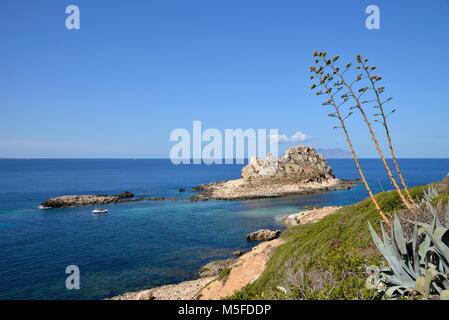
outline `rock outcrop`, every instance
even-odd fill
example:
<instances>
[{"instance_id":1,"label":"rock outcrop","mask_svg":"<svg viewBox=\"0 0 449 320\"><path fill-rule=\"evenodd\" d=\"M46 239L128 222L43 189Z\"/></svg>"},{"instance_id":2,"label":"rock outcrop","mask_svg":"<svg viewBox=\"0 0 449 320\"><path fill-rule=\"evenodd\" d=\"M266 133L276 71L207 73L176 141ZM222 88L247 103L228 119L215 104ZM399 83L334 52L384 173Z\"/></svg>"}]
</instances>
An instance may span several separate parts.
<instances>
[{"instance_id":1,"label":"rock outcrop","mask_svg":"<svg viewBox=\"0 0 449 320\"><path fill-rule=\"evenodd\" d=\"M121 295L114 297L108 300L192 300L197 299L198 293L209 283L214 280L214 276L209 278L202 278L194 280L182 282L177 284L172 284L139 291L125 293Z\"/></svg>"},{"instance_id":2,"label":"rock outcrop","mask_svg":"<svg viewBox=\"0 0 449 320\"><path fill-rule=\"evenodd\" d=\"M286 151L285 155L277 159L273 158L271 154L265 159L252 158L247 166L243 168L241 178L247 181L251 181L263 178L294 180L300 182L320 182L324 180L335 179L335 175L322 155L316 152L313 148L305 146L297 146Z\"/></svg>"},{"instance_id":3,"label":"rock outcrop","mask_svg":"<svg viewBox=\"0 0 449 320\"><path fill-rule=\"evenodd\" d=\"M196 187L193 191L199 191L198 194L192 197L193 201L213 199L230 200L235 200L252 199L311 193L330 190L350 188L355 182L337 179L332 170L322 155L318 154L313 148L301 145L287 150L284 156L278 158L274 158L270 155L265 159L252 158L247 166L242 169L241 179L210 183Z\"/></svg>"},{"instance_id":4,"label":"rock outcrop","mask_svg":"<svg viewBox=\"0 0 449 320\"><path fill-rule=\"evenodd\" d=\"M280 230L261 229L254 232L250 233L246 236L247 241L269 241L278 238L280 234Z\"/></svg>"},{"instance_id":5,"label":"rock outcrop","mask_svg":"<svg viewBox=\"0 0 449 320\"><path fill-rule=\"evenodd\" d=\"M329 207L316 208L285 216L282 220L283 223L288 226L292 226L309 223L313 223L318 221L327 216L333 214L338 211L342 207L338 206L327 206Z\"/></svg>"},{"instance_id":6,"label":"rock outcrop","mask_svg":"<svg viewBox=\"0 0 449 320\"><path fill-rule=\"evenodd\" d=\"M133 198L134 194L127 191L116 195L68 195L52 198L45 201L41 204L41 208L45 208L46 209L51 208L74 207L105 204L113 203L126 202Z\"/></svg>"},{"instance_id":7,"label":"rock outcrop","mask_svg":"<svg viewBox=\"0 0 449 320\"><path fill-rule=\"evenodd\" d=\"M223 260L218 260L212 261L203 266L202 267L199 273L199 274L201 278L205 278L219 275L224 269L228 268L232 265L235 260L236 259L225 259Z\"/></svg>"}]
</instances>

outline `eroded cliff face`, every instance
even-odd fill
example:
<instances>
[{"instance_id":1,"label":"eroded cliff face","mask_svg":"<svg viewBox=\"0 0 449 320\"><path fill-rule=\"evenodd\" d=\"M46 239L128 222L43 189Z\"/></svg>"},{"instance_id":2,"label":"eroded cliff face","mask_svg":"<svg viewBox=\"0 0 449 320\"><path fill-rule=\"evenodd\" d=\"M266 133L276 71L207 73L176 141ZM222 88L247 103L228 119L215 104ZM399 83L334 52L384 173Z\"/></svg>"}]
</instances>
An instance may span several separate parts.
<instances>
[{"instance_id":1,"label":"eroded cliff face","mask_svg":"<svg viewBox=\"0 0 449 320\"><path fill-rule=\"evenodd\" d=\"M330 179L335 179L334 173L322 155L318 153L311 147L302 145L288 149L282 157L275 159L270 155L265 159L252 158L247 166L242 169L242 174L241 178L247 181L253 181L262 178L269 178L295 180L299 182L319 182Z\"/></svg>"}]
</instances>

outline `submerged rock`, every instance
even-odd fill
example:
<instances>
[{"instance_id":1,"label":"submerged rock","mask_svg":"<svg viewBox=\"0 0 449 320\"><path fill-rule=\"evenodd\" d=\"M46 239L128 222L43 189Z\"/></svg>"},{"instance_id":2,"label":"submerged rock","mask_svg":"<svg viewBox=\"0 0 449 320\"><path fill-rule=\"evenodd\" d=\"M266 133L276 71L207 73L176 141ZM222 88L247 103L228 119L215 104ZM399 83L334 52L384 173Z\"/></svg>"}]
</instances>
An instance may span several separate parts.
<instances>
[{"instance_id":1,"label":"submerged rock","mask_svg":"<svg viewBox=\"0 0 449 320\"><path fill-rule=\"evenodd\" d=\"M66 195L53 198L47 200L43 202L39 207L47 209L51 208L74 207L94 205L124 202L128 201L135 196L133 193L127 191L116 195Z\"/></svg>"},{"instance_id":2,"label":"submerged rock","mask_svg":"<svg viewBox=\"0 0 449 320\"><path fill-rule=\"evenodd\" d=\"M268 229L261 229L254 232L250 233L246 236L247 241L267 241L272 240L278 238L280 234L280 230L275 230L275 231Z\"/></svg>"}]
</instances>

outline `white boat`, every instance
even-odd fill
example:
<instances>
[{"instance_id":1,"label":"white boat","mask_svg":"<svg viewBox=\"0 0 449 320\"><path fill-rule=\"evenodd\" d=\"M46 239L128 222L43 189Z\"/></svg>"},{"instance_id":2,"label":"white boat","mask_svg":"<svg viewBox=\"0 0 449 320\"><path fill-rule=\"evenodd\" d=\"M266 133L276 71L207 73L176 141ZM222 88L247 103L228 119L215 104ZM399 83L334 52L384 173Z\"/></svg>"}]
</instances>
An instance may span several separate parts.
<instances>
[{"instance_id":1,"label":"white boat","mask_svg":"<svg viewBox=\"0 0 449 320\"><path fill-rule=\"evenodd\" d=\"M104 214L108 212L108 209L95 208L95 209L91 211L94 214Z\"/></svg>"}]
</instances>

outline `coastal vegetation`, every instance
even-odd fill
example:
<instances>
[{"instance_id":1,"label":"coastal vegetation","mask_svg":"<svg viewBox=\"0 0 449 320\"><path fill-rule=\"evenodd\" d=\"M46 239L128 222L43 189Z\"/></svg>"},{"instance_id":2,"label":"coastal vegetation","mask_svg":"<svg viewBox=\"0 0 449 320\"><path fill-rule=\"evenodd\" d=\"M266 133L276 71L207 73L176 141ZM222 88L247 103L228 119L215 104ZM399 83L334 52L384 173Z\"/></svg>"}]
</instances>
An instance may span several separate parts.
<instances>
[{"instance_id":1,"label":"coastal vegetation","mask_svg":"<svg viewBox=\"0 0 449 320\"><path fill-rule=\"evenodd\" d=\"M369 265L380 265L385 261L373 242L367 223L371 224L376 233L381 231L381 222L378 218L378 212L373 202L369 198L354 205L343 207L334 214L330 215L315 223L310 223L288 228L280 237L286 242L277 248L262 275L254 282L232 296L233 299L373 299L378 297L378 293L365 285L367 276L366 270ZM392 212L403 209L403 202L396 192L391 191L380 193L375 196L377 202L385 212ZM409 192L414 201L418 203L425 197L427 186L410 188ZM448 200L449 188L444 185L430 203L434 205Z\"/></svg>"},{"instance_id":2,"label":"coastal vegetation","mask_svg":"<svg viewBox=\"0 0 449 320\"><path fill-rule=\"evenodd\" d=\"M400 298L439 299L449 300L449 204L444 210L439 206L432 203L433 199L439 197L436 188L429 188L429 191L424 193L424 197L421 203L422 212L415 212L416 221L412 222L404 217L404 224L408 224L410 228L404 228L397 215L395 215L389 236L381 224L381 238L370 224L369 226L371 235L377 248L387 262L389 266L379 266L375 265L368 268L370 274L366 282L368 287L377 291L379 297L389 299ZM429 213L432 218L430 223L417 222L417 217L422 218L423 213Z\"/></svg>"},{"instance_id":3,"label":"coastal vegetation","mask_svg":"<svg viewBox=\"0 0 449 320\"><path fill-rule=\"evenodd\" d=\"M438 190L431 188L427 193L423 192L423 198L419 204L408 189L397 161L387 120L397 109L386 113L384 105L393 99L390 97L385 99L381 96L385 91L385 87L377 84L383 78L375 74L376 66L368 64L369 59L356 55L355 70L352 63L347 63L342 69L337 65L341 56L336 55L328 59L325 51L315 51L313 55L315 60L310 68L312 84L311 89L316 91L316 95L326 95L327 99L322 105L332 106L335 111L328 115L339 120L340 125L334 128L342 128L361 178L381 219L380 226L382 238L376 233L375 228L379 229L379 221L373 221L370 216L363 216L367 211L360 208L358 214L368 223L370 236L379 252L387 262L387 266L377 264L368 268L370 274L366 282L367 287L374 290L378 296L388 299L395 298L416 298L449 299L449 215L449 207L445 209L445 225L439 221L439 213L441 206L435 207L432 201L439 197ZM370 134L371 138L385 168L387 174L392 183L401 202L397 207L387 208L379 197L375 197L365 177L351 141L346 121L353 113L353 110L358 110ZM383 152L371 122L371 116L383 127L393 163L402 186L401 190ZM404 233L399 215L393 214L394 210L400 210L403 223L412 225L413 232L409 236ZM324 287L339 283L340 276L338 274L325 283ZM358 259L356 253L347 261L347 265L342 265L341 271ZM360 234L354 234L352 240L358 242L358 250L363 242ZM391 237L384 231L383 222L391 227ZM341 283L347 286L353 283L350 276ZM363 298L365 294L359 290L353 298ZM359 227L359 232L368 234L362 223ZM365 254L365 263L376 255ZM302 273L297 283L304 283L304 273ZM429 223L422 221L431 216L433 221ZM304 292L305 285L299 285L300 292ZM340 286L333 286L332 291L339 291ZM346 261L346 254L338 261ZM352 275L356 275L358 271L354 270ZM346 295L352 290L345 290ZM314 286L308 285L307 290ZM393 225L390 221L393 216ZM345 250L345 254L351 251ZM375 113L371 115L373 109Z\"/></svg>"}]
</instances>

